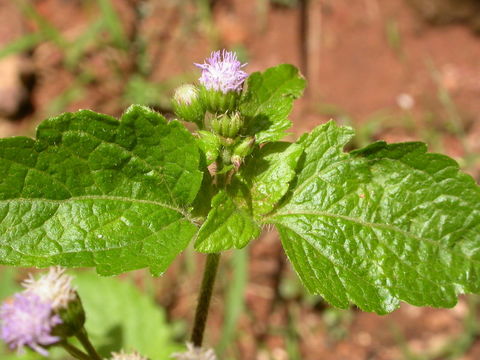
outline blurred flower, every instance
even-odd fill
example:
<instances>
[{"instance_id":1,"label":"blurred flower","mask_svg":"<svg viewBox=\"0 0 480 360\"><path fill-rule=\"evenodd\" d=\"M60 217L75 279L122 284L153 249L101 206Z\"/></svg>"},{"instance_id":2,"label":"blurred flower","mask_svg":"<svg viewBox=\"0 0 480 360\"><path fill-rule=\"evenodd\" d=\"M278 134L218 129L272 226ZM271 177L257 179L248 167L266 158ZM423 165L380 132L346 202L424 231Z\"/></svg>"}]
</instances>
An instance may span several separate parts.
<instances>
[{"instance_id":1,"label":"blurred flower","mask_svg":"<svg viewBox=\"0 0 480 360\"><path fill-rule=\"evenodd\" d=\"M237 54L224 50L212 52L209 58L202 64L194 64L198 67L202 69L202 73L199 79L200 82L206 89L220 91L225 94L231 91L239 92L242 90L243 84L248 75L245 71L240 69L248 64L242 64L237 58Z\"/></svg>"},{"instance_id":2,"label":"blurred flower","mask_svg":"<svg viewBox=\"0 0 480 360\"><path fill-rule=\"evenodd\" d=\"M206 349L198 347L194 347L193 343L187 343L187 351L180 353L174 353L171 357L178 360L217 360L216 354L213 349Z\"/></svg>"},{"instance_id":3,"label":"blurred flower","mask_svg":"<svg viewBox=\"0 0 480 360\"><path fill-rule=\"evenodd\" d=\"M402 93L398 95L396 99L397 104L400 108L404 110L408 110L412 109L415 104L415 101L413 97L409 94L405 93Z\"/></svg>"},{"instance_id":4,"label":"blurred flower","mask_svg":"<svg viewBox=\"0 0 480 360\"><path fill-rule=\"evenodd\" d=\"M123 351L123 350L119 353L112 353L112 357L111 360L146 360L148 359L135 352L128 354Z\"/></svg>"},{"instance_id":5,"label":"blurred flower","mask_svg":"<svg viewBox=\"0 0 480 360\"><path fill-rule=\"evenodd\" d=\"M22 285L27 293L32 293L39 297L43 301L50 303L54 311L57 310L68 307L68 304L76 299L76 292L72 285L72 277L64 273L66 270L59 267L52 267L47 275L43 275L37 280L34 279L32 275L22 283Z\"/></svg>"},{"instance_id":6,"label":"blurred flower","mask_svg":"<svg viewBox=\"0 0 480 360\"><path fill-rule=\"evenodd\" d=\"M58 336L52 336L51 332L54 327L62 322L59 315L53 313L52 305L47 301L43 300L38 296L29 292L23 292L15 295L13 299L4 303L0 309L0 337L8 344L11 349L16 349L21 352L26 345L44 356L48 356L48 351L41 346L50 345L60 340Z\"/></svg>"}]
</instances>

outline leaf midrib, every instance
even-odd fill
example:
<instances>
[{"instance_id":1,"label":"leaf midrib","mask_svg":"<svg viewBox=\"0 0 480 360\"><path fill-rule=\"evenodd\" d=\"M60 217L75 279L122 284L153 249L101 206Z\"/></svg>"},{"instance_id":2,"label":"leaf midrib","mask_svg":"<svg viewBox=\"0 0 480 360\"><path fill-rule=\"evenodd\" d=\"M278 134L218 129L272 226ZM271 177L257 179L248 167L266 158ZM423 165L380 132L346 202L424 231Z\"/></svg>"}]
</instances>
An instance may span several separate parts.
<instances>
[{"instance_id":1,"label":"leaf midrib","mask_svg":"<svg viewBox=\"0 0 480 360\"><path fill-rule=\"evenodd\" d=\"M34 255L23 252L17 249L15 249L10 245L6 245L9 247L15 252L22 255L35 258L46 259L60 255L67 254L86 254L92 256L92 262L95 266L100 265L95 259L96 252L97 253L127 248L129 245L115 246L111 246L104 248L100 250L72 250L68 251L62 250L61 254L47 255ZM159 229L136 241L143 247L145 241L161 232L176 222L177 222L181 219L175 219L175 220L163 226ZM3 245L5 244L0 244L0 246Z\"/></svg>"},{"instance_id":2,"label":"leaf midrib","mask_svg":"<svg viewBox=\"0 0 480 360\"><path fill-rule=\"evenodd\" d=\"M408 238L411 238L421 242L424 241L428 242L438 247L442 247L439 242L429 238L417 236L396 226L387 224L368 222L362 219L328 212L299 209L294 211L278 212L271 216L264 219L264 223L269 223L276 224L275 218L284 216L307 215L311 215L321 217L327 217L341 219L356 223L362 226L367 227L391 230L400 234ZM456 253L468 261L480 264L480 260L476 260L467 256L461 252ZM285 226L284 222L278 221L281 225Z\"/></svg>"},{"instance_id":3,"label":"leaf midrib","mask_svg":"<svg viewBox=\"0 0 480 360\"><path fill-rule=\"evenodd\" d=\"M406 262L399 258L400 262L402 263L413 271L419 276L437 288L443 288L444 286L449 284L442 282L440 284L418 272L412 265ZM308 239L303 236L298 231L287 225L281 222L280 221L279 225L289 229L295 233L308 244L321 253L321 251L317 248L316 244L312 242ZM336 266L342 268L346 271L354 275L366 283L372 285L371 283L363 279L359 278L357 274L347 267L340 263L334 261L328 257L324 257L330 261L334 267ZM382 286L390 290L397 289L401 289L405 290L405 288L400 287L390 286L383 284ZM452 282L459 286L464 293L465 289L465 285L456 282ZM348 219L355 220L355 218L351 218L340 215L336 216L331 215L334 217L342 218L346 220ZM398 299L403 299L398 293L394 293L393 296ZM417 292L411 289L408 290L421 294L420 292ZM476 261L472 259L467 259L474 262ZM377 235L375 235L379 241L380 240ZM435 244L439 245L438 243L434 242ZM305 215L309 215L306 212ZM433 241L429 239L425 240ZM305 214L302 213L298 215ZM385 225L388 227L390 225ZM392 251L391 249L388 250Z\"/></svg>"},{"instance_id":4,"label":"leaf midrib","mask_svg":"<svg viewBox=\"0 0 480 360\"><path fill-rule=\"evenodd\" d=\"M170 205L159 201L153 200L139 199L117 196L95 195L87 195L83 196L77 196L64 199L57 199L35 198L18 198L6 199L0 200L0 204L3 203L22 202L26 203L35 202L46 202L51 203L60 204L78 201L89 200L104 200L126 202L154 205L172 210L180 214L192 223L194 222L187 210Z\"/></svg>"},{"instance_id":5,"label":"leaf midrib","mask_svg":"<svg viewBox=\"0 0 480 360\"><path fill-rule=\"evenodd\" d=\"M366 280L354 272L353 270L346 266L333 260L330 257L326 256L320 252L320 255L330 263L331 263L335 271L335 274L340 284L344 289L346 294L348 294L347 288L344 283L344 279L337 273L336 269L341 268L345 271L349 273L361 282L363 282L369 286L372 286L372 283ZM396 290L405 290L406 288L402 287L383 284L382 286L390 291L394 291L389 294L395 299L402 300L398 294ZM282 223L279 224L279 225L293 232L301 239L318 251L317 247L305 238L294 229ZM423 277L426 280L438 288L443 286L434 282L433 280ZM420 291L416 291L412 289L408 289L410 291L422 296L424 295ZM377 295L377 298L380 303L384 303L383 299ZM349 294L347 295L350 300L352 300ZM310 264L310 260L306 257L307 260ZM311 266L311 264L308 265Z\"/></svg>"},{"instance_id":6,"label":"leaf midrib","mask_svg":"<svg viewBox=\"0 0 480 360\"><path fill-rule=\"evenodd\" d=\"M137 155L134 151L114 142L100 138L94 134L80 130L71 130L69 129L62 132L62 140L63 138L63 134L68 133L76 133L91 137L99 141L104 144L109 144L117 147L128 153L133 158L144 164L147 168L151 168L158 176L167 189L172 202L175 202L175 198L167 182L166 182L164 174L160 171L163 167L158 165L152 165L144 159ZM38 156L35 160L35 165L31 166L13 159L0 156L0 159L19 165L28 171L33 171L44 175L64 189L70 195L72 195L71 191L66 184L55 177L50 173L36 167L38 159ZM69 147L62 144L55 147L61 147L68 150L71 154L87 164L91 173L93 172L88 161L73 153ZM35 151L32 147L32 151L38 155L42 152ZM35 139L33 143L38 143L39 139ZM26 137L28 140L33 140L27 137Z\"/></svg>"}]
</instances>

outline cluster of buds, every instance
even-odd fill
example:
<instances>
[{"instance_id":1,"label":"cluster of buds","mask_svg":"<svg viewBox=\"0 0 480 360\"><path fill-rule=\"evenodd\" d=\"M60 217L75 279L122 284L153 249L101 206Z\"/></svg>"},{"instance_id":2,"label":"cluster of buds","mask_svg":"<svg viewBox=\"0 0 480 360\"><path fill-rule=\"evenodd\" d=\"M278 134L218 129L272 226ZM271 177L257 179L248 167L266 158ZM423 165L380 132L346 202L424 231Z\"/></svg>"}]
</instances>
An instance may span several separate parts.
<instances>
[{"instance_id":1,"label":"cluster of buds","mask_svg":"<svg viewBox=\"0 0 480 360\"><path fill-rule=\"evenodd\" d=\"M222 114L211 119L210 125L212 130L217 134L221 136L225 137L229 139L235 138L235 137L243 126L243 120L238 112L235 112L231 114L226 113Z\"/></svg>"},{"instance_id":2,"label":"cluster of buds","mask_svg":"<svg viewBox=\"0 0 480 360\"><path fill-rule=\"evenodd\" d=\"M245 122L243 117L237 110L239 101L241 97L244 83L248 75L243 69L247 64L242 64L237 58L235 53L224 50L212 52L209 58L205 60L203 64L194 64L202 70L199 80L199 86L188 84L180 86L175 92L172 102L173 108L177 117L183 120L196 123L201 132L206 130L218 138L218 149L213 152L219 154L224 170L228 167L237 170L243 160L253 149L255 142L253 137L244 135ZM211 137L204 134L200 136L200 142L205 139L211 143Z\"/></svg>"},{"instance_id":3,"label":"cluster of buds","mask_svg":"<svg viewBox=\"0 0 480 360\"><path fill-rule=\"evenodd\" d=\"M73 335L82 329L85 321L85 314L79 298L72 284L72 277L65 274L62 268L51 268L48 274L40 277L37 281L32 276L22 283L24 290L5 302L0 309L0 338L4 340L10 348L23 352L26 346L45 356L49 354L46 348L61 341L67 337Z\"/></svg>"},{"instance_id":4,"label":"cluster of buds","mask_svg":"<svg viewBox=\"0 0 480 360\"><path fill-rule=\"evenodd\" d=\"M212 53L210 57L202 64L194 64L203 70L200 79L199 77L200 86L196 86L191 84L184 84L177 88L173 96L172 105L175 112L176 116L183 120L196 123L200 128L204 127L205 116L207 111L213 116L225 116L235 110L243 88L243 84L248 75L242 68L247 64L242 64L237 58L235 53L224 50L222 52L218 51Z\"/></svg>"}]
</instances>

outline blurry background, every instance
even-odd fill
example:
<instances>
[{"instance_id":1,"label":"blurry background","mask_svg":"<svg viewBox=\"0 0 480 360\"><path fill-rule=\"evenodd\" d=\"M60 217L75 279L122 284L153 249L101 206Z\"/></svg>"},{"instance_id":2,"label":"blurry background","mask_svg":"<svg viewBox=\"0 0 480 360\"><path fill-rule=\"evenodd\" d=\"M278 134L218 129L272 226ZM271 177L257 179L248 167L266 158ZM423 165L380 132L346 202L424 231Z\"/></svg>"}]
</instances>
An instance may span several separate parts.
<instances>
[{"instance_id":1,"label":"blurry background","mask_svg":"<svg viewBox=\"0 0 480 360\"><path fill-rule=\"evenodd\" d=\"M117 116L131 103L146 104L168 115L170 111L169 97L178 84L197 80L199 72L191 63L200 62L213 50L224 48L235 50L251 72L286 62L297 65L309 81L306 97L297 102L291 117L294 123L291 139L331 118L354 127L358 134L351 146L358 147L376 139L392 141L422 140L428 143L432 151L447 153L478 181L480 171L480 0L91 0L0 0L0 136L34 135L35 126L46 117L84 108ZM406 305L391 315L382 317L352 309L346 311L329 308L319 298L307 294L291 270L275 233L270 232L244 250L228 253L222 260L205 344L215 345L220 359L264 360L305 359L385 360L402 359L409 360L480 359L479 296L461 297L457 306L451 310L421 309ZM79 274L78 285L92 313L90 327L98 339L104 337L101 347L105 354L122 346L138 348L154 360L167 359L165 355L177 347L176 341L187 339L204 260L189 248L161 279L153 279L144 271L136 271L117 279L98 279L87 272ZM11 295L17 283L27 274L0 267L0 297ZM93 320L96 316L105 315L106 302L119 301L112 309L124 309L131 302L144 301L143 312L124 315L122 310L107 312L107 320ZM157 326L146 326L144 319L155 318ZM11 359L5 352L0 359Z\"/></svg>"}]
</instances>

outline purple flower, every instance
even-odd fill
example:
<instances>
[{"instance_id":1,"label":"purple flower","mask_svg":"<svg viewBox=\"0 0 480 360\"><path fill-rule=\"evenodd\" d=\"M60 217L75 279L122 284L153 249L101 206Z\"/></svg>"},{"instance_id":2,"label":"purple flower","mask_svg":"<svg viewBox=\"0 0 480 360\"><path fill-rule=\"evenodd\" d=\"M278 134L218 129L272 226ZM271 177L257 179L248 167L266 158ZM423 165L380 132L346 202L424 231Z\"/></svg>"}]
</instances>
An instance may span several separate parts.
<instances>
[{"instance_id":1,"label":"purple flower","mask_svg":"<svg viewBox=\"0 0 480 360\"><path fill-rule=\"evenodd\" d=\"M126 353L122 350L121 352L117 353L112 353L112 357L111 360L147 360L147 359L136 352L130 353Z\"/></svg>"},{"instance_id":2,"label":"purple flower","mask_svg":"<svg viewBox=\"0 0 480 360\"><path fill-rule=\"evenodd\" d=\"M187 343L187 351L185 352L172 354L170 357L179 360L217 360L216 354L213 349L209 349L200 347L196 347L191 343Z\"/></svg>"},{"instance_id":3,"label":"purple flower","mask_svg":"<svg viewBox=\"0 0 480 360\"><path fill-rule=\"evenodd\" d=\"M74 288L72 285L73 278L70 276L65 274L65 269L58 267L51 267L48 274L42 275L39 279L35 280L31 274L27 280L23 281L22 286L26 289L25 292L34 294L39 297L41 301L50 303L54 312L63 308L67 308L69 303L75 300L77 296Z\"/></svg>"},{"instance_id":4,"label":"purple flower","mask_svg":"<svg viewBox=\"0 0 480 360\"><path fill-rule=\"evenodd\" d=\"M209 58L202 64L195 63L196 66L202 69L202 73L199 79L200 82L206 89L220 91L225 94L230 91L241 92L243 84L248 75L245 71L240 69L248 64L242 64L237 58L237 54L224 50L212 52Z\"/></svg>"},{"instance_id":5,"label":"purple flower","mask_svg":"<svg viewBox=\"0 0 480 360\"><path fill-rule=\"evenodd\" d=\"M17 349L21 352L26 345L44 356L48 356L48 351L44 349L41 345L50 345L60 340L60 338L50 334L54 327L62 322L59 315L53 314L51 304L43 301L37 296L31 293L17 293L12 300L4 303L0 309L0 337L8 344L11 349Z\"/></svg>"}]
</instances>

